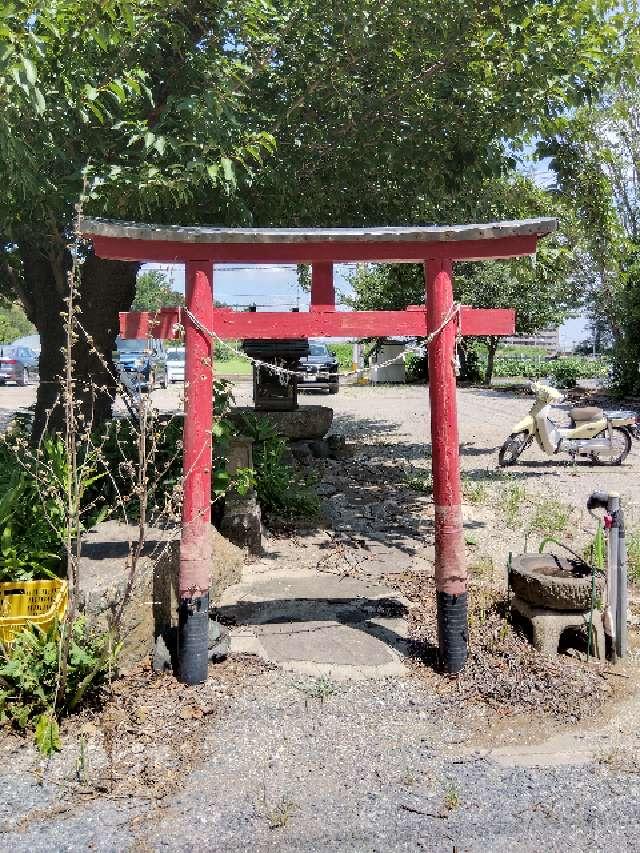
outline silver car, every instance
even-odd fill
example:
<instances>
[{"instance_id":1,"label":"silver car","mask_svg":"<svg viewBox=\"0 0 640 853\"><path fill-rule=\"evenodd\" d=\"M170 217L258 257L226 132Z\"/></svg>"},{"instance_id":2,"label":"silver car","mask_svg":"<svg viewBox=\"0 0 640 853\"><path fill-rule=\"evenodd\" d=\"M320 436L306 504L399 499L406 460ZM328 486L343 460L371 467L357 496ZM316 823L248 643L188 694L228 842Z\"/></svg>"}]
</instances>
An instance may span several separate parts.
<instances>
[{"instance_id":1,"label":"silver car","mask_svg":"<svg viewBox=\"0 0 640 853\"><path fill-rule=\"evenodd\" d=\"M8 382L14 382L19 386L25 387L33 380L37 378L39 358L37 354L28 347L11 345L0 345L0 386Z\"/></svg>"},{"instance_id":2,"label":"silver car","mask_svg":"<svg viewBox=\"0 0 640 853\"><path fill-rule=\"evenodd\" d=\"M185 348L171 348L167 350L166 361L166 380L167 386L174 382L184 382L185 372Z\"/></svg>"}]
</instances>

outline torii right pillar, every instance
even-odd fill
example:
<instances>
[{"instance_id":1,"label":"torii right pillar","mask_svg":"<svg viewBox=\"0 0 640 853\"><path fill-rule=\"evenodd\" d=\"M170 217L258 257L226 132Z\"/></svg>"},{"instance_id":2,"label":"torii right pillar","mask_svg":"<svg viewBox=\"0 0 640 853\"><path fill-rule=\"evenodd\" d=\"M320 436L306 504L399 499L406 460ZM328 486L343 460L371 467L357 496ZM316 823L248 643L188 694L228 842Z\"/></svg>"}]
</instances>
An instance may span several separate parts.
<instances>
[{"instance_id":1,"label":"torii right pillar","mask_svg":"<svg viewBox=\"0 0 640 853\"><path fill-rule=\"evenodd\" d=\"M461 501L460 465L456 391L455 356L456 337L459 317L454 317L428 345L429 388L431 419L433 489L435 509L435 575L437 602L438 643L441 669L452 675L460 672L466 663L468 643L468 602ZM429 335L439 327L453 307L452 261L447 259L430 259L425 262L427 321Z\"/></svg>"}]
</instances>

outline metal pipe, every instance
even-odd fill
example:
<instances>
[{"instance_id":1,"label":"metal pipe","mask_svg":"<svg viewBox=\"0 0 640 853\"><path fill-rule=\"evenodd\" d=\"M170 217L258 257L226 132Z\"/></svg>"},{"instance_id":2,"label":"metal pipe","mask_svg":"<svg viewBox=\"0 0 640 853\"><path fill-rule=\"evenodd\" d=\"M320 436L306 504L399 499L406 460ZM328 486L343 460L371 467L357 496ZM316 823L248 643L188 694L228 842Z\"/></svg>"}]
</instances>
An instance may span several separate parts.
<instances>
[{"instance_id":1,"label":"metal pipe","mask_svg":"<svg viewBox=\"0 0 640 853\"><path fill-rule=\"evenodd\" d=\"M628 652L628 628L627 621L628 599L627 556L626 550L625 533L624 512L621 506L617 513L618 547L616 598L616 649L618 657L625 657Z\"/></svg>"}]
</instances>

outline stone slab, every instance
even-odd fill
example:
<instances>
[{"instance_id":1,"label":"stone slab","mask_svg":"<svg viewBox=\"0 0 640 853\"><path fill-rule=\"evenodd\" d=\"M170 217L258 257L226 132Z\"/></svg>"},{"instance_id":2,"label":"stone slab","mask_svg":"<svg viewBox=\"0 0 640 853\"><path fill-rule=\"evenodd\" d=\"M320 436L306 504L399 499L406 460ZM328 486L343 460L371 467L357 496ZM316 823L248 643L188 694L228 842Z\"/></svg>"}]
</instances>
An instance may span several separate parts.
<instances>
[{"instance_id":1,"label":"stone slab","mask_svg":"<svg viewBox=\"0 0 640 853\"><path fill-rule=\"evenodd\" d=\"M279 435L293 441L323 439L331 427L333 419L333 409L327 406L315 405L300 405L297 409L290 411L257 411L251 406L233 407L228 416L231 421L241 429L245 418L258 416L269 421Z\"/></svg>"},{"instance_id":2,"label":"stone slab","mask_svg":"<svg viewBox=\"0 0 640 853\"><path fill-rule=\"evenodd\" d=\"M232 633L232 650L252 653L285 669L312 675L328 674L337 679L377 678L405 674L403 656L407 649L407 604L394 590L368 580L337 576L326 573L310 572L302 575L269 577L259 576L226 590L219 612L221 617L236 623Z\"/></svg>"}]
</instances>

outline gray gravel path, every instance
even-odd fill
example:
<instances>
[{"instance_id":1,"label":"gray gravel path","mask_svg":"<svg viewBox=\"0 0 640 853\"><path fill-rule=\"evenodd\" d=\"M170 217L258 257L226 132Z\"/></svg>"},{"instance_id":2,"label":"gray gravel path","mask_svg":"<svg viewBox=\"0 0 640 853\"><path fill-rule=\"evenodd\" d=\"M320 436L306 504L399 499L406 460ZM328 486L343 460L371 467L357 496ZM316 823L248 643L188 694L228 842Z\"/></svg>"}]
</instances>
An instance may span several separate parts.
<instances>
[{"instance_id":1,"label":"gray gravel path","mask_svg":"<svg viewBox=\"0 0 640 853\"><path fill-rule=\"evenodd\" d=\"M311 695L314 685L280 673L266 673L240 694L217 720L204 724L197 768L180 781L174 793L155 802L121 798L61 803L54 786L39 787L29 776L3 777L2 849L8 851L147 850L298 851L399 851L412 850L527 851L638 850L637 827L640 774L613 770L605 764L532 768L502 765L464 746L471 728L477 730L479 721L426 691L419 681L408 679L340 684L323 702Z\"/></svg>"},{"instance_id":2,"label":"gray gravel path","mask_svg":"<svg viewBox=\"0 0 640 853\"><path fill-rule=\"evenodd\" d=\"M589 728L543 718L504 720L483 706L458 707L450 696L441 697L417 676L348 683L321 682L275 670L259 675L232 696L217 695L214 671L204 691L218 709L183 736L182 773L169 793L139 797L126 788L83 796L74 784L77 742L67 733L65 751L43 768L30 747L18 747L15 740L0 745L0 850L5 851L245 851L439 851L640 850L637 827L640 787L640 704L637 697ZM471 481L484 483L488 491L481 502L465 502L466 527L478 540L470 549L470 560L491 556L499 566L505 549L521 543L522 529L507 530L498 503L501 484L492 479L497 447L530 402L494 391L460 390L459 395L463 467ZM329 402L336 409L335 429L347 433L361 448L363 465L399 466L408 472L428 467L428 408L425 388L345 388ZM534 500L551 496L581 506L593 488L620 489L632 514L640 501L638 449L621 469L562 466L533 454L507 483L522 483ZM562 763L568 748L538 767L524 767L516 754L490 752L494 746L540 740L550 735L579 738L587 754L581 765ZM160 753L164 745L162 728L134 748L136 754ZM89 776L105 759L97 735L89 760ZM588 520L580 515L575 528L587 528ZM247 389L241 386L237 402L243 402ZM125 726L120 747L124 750L128 734ZM161 692L148 700L162 702Z\"/></svg>"}]
</instances>

